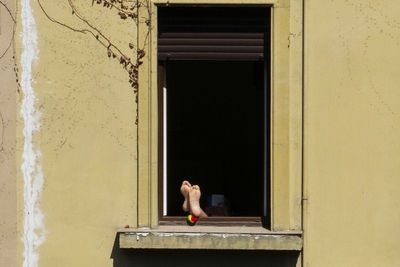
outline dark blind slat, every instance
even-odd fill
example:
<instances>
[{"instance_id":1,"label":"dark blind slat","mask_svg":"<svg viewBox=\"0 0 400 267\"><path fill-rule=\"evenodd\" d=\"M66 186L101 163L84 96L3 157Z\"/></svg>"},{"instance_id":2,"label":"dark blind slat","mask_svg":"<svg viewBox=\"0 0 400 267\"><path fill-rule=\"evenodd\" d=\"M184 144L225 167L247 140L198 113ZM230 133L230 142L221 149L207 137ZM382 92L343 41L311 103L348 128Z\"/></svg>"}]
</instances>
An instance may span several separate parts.
<instances>
[{"instance_id":1,"label":"dark blind slat","mask_svg":"<svg viewBox=\"0 0 400 267\"><path fill-rule=\"evenodd\" d=\"M258 53L263 53L264 47L262 46L225 46L197 45L163 45L159 47L159 52L194 52L222 52L243 53L247 53L251 52Z\"/></svg>"},{"instance_id":2,"label":"dark blind slat","mask_svg":"<svg viewBox=\"0 0 400 267\"><path fill-rule=\"evenodd\" d=\"M267 14L266 9L243 8L239 9L235 8L185 8L172 7L161 9L159 13L159 21L158 52L159 59L186 60L259 60L264 58L264 39L267 33Z\"/></svg>"},{"instance_id":3,"label":"dark blind slat","mask_svg":"<svg viewBox=\"0 0 400 267\"><path fill-rule=\"evenodd\" d=\"M194 32L196 33L190 32L161 32L159 38L163 39L166 38L192 38L211 39L215 38L224 39L263 39L264 37L264 33L238 33L240 32L232 33L228 33L224 32L220 33L206 32Z\"/></svg>"},{"instance_id":4,"label":"dark blind slat","mask_svg":"<svg viewBox=\"0 0 400 267\"><path fill-rule=\"evenodd\" d=\"M177 52L169 53L161 52L158 56L161 61L166 59L173 60L229 60L248 60L257 61L263 59L263 53L214 53L200 52L196 53L182 52Z\"/></svg>"},{"instance_id":5,"label":"dark blind slat","mask_svg":"<svg viewBox=\"0 0 400 267\"><path fill-rule=\"evenodd\" d=\"M159 38L159 42L158 43L160 47L164 46L165 45L220 45L243 46L263 46L265 40L261 39L228 39L210 38L206 39L194 38Z\"/></svg>"}]
</instances>

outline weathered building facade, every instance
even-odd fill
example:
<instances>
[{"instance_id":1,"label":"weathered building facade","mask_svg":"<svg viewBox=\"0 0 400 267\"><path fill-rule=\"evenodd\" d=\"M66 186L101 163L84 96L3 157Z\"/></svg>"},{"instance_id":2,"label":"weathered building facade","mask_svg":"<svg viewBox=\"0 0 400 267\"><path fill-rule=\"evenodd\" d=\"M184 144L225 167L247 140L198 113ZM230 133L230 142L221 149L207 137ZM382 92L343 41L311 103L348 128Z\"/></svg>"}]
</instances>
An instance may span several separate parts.
<instances>
[{"instance_id":1,"label":"weathered building facade","mask_svg":"<svg viewBox=\"0 0 400 267\"><path fill-rule=\"evenodd\" d=\"M181 266L189 264L196 266L400 266L400 182L398 178L400 174L400 78L398 65L400 40L399 2L393 0L379 1L251 0L201 0L95 1L1 0L0 11L0 164L0 266ZM263 39L269 104L267 113L269 149L268 191L265 195L267 226L238 221L221 225L217 222L191 227L178 224L163 215L160 168L163 164L160 127L161 115L159 45L159 9L177 6L197 8L217 5L222 8L260 7L268 9L268 39ZM247 60L252 51L243 45L239 50ZM244 125L239 122L231 127L239 129ZM206 96L200 92L199 99Z\"/></svg>"}]
</instances>

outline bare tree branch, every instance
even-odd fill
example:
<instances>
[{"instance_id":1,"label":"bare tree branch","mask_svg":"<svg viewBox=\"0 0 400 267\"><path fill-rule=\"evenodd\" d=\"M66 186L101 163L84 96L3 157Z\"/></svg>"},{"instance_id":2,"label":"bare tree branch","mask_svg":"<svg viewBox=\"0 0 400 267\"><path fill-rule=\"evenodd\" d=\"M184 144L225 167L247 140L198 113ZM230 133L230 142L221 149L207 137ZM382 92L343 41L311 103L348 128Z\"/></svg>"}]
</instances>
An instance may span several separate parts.
<instances>
[{"instance_id":1,"label":"bare tree branch","mask_svg":"<svg viewBox=\"0 0 400 267\"><path fill-rule=\"evenodd\" d=\"M4 120L2 113L0 112L1 129L1 137L0 148L0 152L3 152L4 150L4 133L5 129Z\"/></svg>"},{"instance_id":2,"label":"bare tree branch","mask_svg":"<svg viewBox=\"0 0 400 267\"><path fill-rule=\"evenodd\" d=\"M72 10L72 15L76 16L81 21L85 23L90 28L84 29L79 29L72 27L53 18L48 14L41 4L41 0L37 0L41 9L47 18L51 21L67 28L73 31L85 34L89 33L103 46L107 49L108 57L116 58L118 54L119 63L123 65L124 70L129 73L129 82L133 88L135 95L135 102L138 103L138 94L139 86L138 82L139 70L138 72L139 66L143 63L142 59L145 55L144 47L147 45L151 29L150 8L149 1L145 0L141 2L137 0L135 4L131 5L125 5L123 0L92 0L92 7L96 1L97 4L103 4L103 7L110 9L114 7L119 11L118 15L124 20L129 17L133 19L138 29L141 22L138 16L140 6L143 6L147 9L148 17L142 22L148 26L148 31L144 40L143 49L139 49L139 37L136 41L136 45L131 42L128 44L130 49L134 49L136 52L136 57L132 63L131 59L124 53L106 36L102 32L102 31L88 21L85 17L80 14L72 1L73 0L68 0L68 3ZM135 124L138 124L138 108L136 111L136 119Z\"/></svg>"},{"instance_id":3,"label":"bare tree branch","mask_svg":"<svg viewBox=\"0 0 400 267\"><path fill-rule=\"evenodd\" d=\"M68 2L72 10L73 10L73 14L95 31L96 31L97 35L101 36L103 38L107 41L109 45L107 48L112 47L116 50L124 57L128 60L129 60L129 57L124 54L118 47L111 42L109 38L108 38L98 29L90 23L79 13L74 5L71 0L68 0ZM97 37L96 37L97 39L99 38ZM130 64L130 61L129 62Z\"/></svg>"},{"instance_id":4,"label":"bare tree branch","mask_svg":"<svg viewBox=\"0 0 400 267\"><path fill-rule=\"evenodd\" d=\"M15 30L13 30L13 33L11 38L9 44L5 50L0 56L0 59L2 59L8 51L10 48L13 42L15 33Z\"/></svg>"},{"instance_id":5,"label":"bare tree branch","mask_svg":"<svg viewBox=\"0 0 400 267\"><path fill-rule=\"evenodd\" d=\"M11 11L5 4L5 3L0 0L0 4L5 7L14 23L13 24L13 31L12 36L7 47L4 52L0 55L0 59L2 59L9 50L11 47L13 43L15 34L15 27L16 21Z\"/></svg>"},{"instance_id":6,"label":"bare tree branch","mask_svg":"<svg viewBox=\"0 0 400 267\"><path fill-rule=\"evenodd\" d=\"M16 21L12 13L8 7L7 7L5 3L2 3L4 2L0 0L0 4L3 5L8 12L14 23L16 23Z\"/></svg>"},{"instance_id":7,"label":"bare tree branch","mask_svg":"<svg viewBox=\"0 0 400 267\"><path fill-rule=\"evenodd\" d=\"M55 19L51 17L50 17L43 7L40 0L37 0L38 3L41 9L48 19L53 22L60 25L65 27L73 31L78 32L85 34L88 33L92 33L94 35L91 31L86 29L82 29L82 30L74 28L70 26L58 21Z\"/></svg>"}]
</instances>

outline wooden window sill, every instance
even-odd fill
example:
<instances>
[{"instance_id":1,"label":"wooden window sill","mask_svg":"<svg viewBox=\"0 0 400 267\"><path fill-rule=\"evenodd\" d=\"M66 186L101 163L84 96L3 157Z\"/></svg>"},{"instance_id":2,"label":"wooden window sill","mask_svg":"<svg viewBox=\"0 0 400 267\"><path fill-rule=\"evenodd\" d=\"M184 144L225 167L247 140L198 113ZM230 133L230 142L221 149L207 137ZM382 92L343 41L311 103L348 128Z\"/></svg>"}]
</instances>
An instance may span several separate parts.
<instances>
[{"instance_id":1,"label":"wooden window sill","mask_svg":"<svg viewBox=\"0 0 400 267\"><path fill-rule=\"evenodd\" d=\"M300 251L302 248L302 243L301 232L297 231L291 231L273 232L261 227L227 227L205 226L168 226L167 225L154 228L127 228L119 230L119 242L120 248L135 249L210 249L233 250L273 250Z\"/></svg>"}]
</instances>

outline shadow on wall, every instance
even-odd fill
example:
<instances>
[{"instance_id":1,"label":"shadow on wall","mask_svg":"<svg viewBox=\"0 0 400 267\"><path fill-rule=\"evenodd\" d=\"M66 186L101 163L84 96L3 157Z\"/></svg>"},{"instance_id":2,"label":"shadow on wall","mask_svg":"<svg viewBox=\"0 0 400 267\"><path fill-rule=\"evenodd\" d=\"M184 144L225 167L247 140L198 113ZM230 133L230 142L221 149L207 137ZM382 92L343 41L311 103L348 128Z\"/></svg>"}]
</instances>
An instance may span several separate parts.
<instances>
[{"instance_id":1,"label":"shadow on wall","mask_svg":"<svg viewBox=\"0 0 400 267\"><path fill-rule=\"evenodd\" d=\"M216 266L221 267L233 267L237 266L244 267L262 266L269 267L295 267L299 253L290 251L253 251L231 250L190 250L154 249L119 249L119 236L117 233L111 255L113 262L113 267L168 267L168 266L175 267L201 267L205 266L210 267Z\"/></svg>"}]
</instances>

